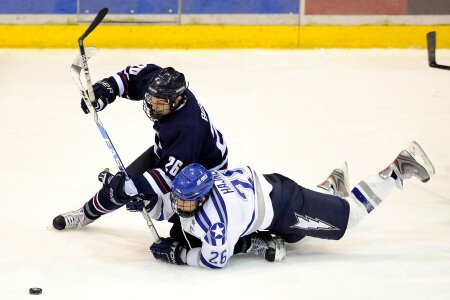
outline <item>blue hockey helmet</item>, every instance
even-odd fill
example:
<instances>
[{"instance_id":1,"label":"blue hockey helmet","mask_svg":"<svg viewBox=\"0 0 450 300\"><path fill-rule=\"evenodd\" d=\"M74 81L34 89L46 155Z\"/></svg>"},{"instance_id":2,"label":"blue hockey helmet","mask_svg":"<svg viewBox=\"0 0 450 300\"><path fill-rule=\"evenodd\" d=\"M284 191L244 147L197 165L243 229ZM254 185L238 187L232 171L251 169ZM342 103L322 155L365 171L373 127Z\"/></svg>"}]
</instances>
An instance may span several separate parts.
<instances>
[{"instance_id":1,"label":"blue hockey helmet","mask_svg":"<svg viewBox=\"0 0 450 300\"><path fill-rule=\"evenodd\" d=\"M150 80L147 90L144 96L144 110L147 115L152 121L159 120L166 116L166 114L162 115L157 113L152 107L151 100L152 96L162 99L166 99L169 106L170 112L176 110L180 105L186 101L185 93L188 87L184 74L177 71L171 67L167 67L162 70ZM176 101L179 96L183 97L181 101Z\"/></svg>"},{"instance_id":2,"label":"blue hockey helmet","mask_svg":"<svg viewBox=\"0 0 450 300\"><path fill-rule=\"evenodd\" d=\"M211 172L200 164L196 163L193 163L184 168L180 173L176 175L173 181L173 185L171 195L171 202L174 212L181 217L191 217L198 211L211 190L213 185L213 176Z\"/></svg>"}]
</instances>

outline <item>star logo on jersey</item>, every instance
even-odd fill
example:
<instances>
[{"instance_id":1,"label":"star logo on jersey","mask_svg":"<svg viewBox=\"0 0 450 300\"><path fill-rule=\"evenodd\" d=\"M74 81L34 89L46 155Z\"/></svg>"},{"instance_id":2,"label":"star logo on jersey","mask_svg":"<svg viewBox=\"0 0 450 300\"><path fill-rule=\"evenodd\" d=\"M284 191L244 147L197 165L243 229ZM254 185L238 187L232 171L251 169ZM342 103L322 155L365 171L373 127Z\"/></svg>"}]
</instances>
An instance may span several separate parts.
<instances>
[{"instance_id":1,"label":"star logo on jersey","mask_svg":"<svg viewBox=\"0 0 450 300\"><path fill-rule=\"evenodd\" d=\"M328 230L326 231L333 230L340 230L340 229L324 221L317 218L312 218L306 215L300 215L296 213L295 214L295 215L297 219L297 223L289 227L294 228L296 228L304 230Z\"/></svg>"},{"instance_id":2,"label":"star logo on jersey","mask_svg":"<svg viewBox=\"0 0 450 300\"><path fill-rule=\"evenodd\" d=\"M210 229L210 234L212 238L217 239L222 239L224 236L225 226L223 223L219 222L214 224L213 224Z\"/></svg>"}]
</instances>

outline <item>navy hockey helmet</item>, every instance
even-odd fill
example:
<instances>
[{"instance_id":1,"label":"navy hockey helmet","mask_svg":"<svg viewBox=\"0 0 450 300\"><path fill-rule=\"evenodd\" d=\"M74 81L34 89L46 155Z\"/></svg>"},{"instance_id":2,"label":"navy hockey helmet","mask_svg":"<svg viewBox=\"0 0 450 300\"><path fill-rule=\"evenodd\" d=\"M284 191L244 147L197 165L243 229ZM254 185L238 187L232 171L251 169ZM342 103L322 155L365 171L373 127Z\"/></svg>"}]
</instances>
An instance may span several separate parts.
<instances>
[{"instance_id":1,"label":"navy hockey helmet","mask_svg":"<svg viewBox=\"0 0 450 300\"><path fill-rule=\"evenodd\" d=\"M172 66L161 70L150 82L144 97L144 110L148 117L153 121L162 119L166 115L158 114L152 107L151 98L152 96L163 99L166 99L171 112L175 110L186 101L185 93L188 87L188 85L183 74L177 71ZM179 96L183 96L182 100L177 102L176 100Z\"/></svg>"},{"instance_id":2,"label":"navy hockey helmet","mask_svg":"<svg viewBox=\"0 0 450 300\"><path fill-rule=\"evenodd\" d=\"M176 175L173 181L173 185L171 195L170 195L172 207L175 213L181 217L185 217L185 218L193 216L201 207L205 199L209 194L213 186L213 175L208 169L197 163L193 163L184 168L180 173ZM181 202L195 208L190 211L186 211L182 210L182 206L177 202L181 200Z\"/></svg>"}]
</instances>

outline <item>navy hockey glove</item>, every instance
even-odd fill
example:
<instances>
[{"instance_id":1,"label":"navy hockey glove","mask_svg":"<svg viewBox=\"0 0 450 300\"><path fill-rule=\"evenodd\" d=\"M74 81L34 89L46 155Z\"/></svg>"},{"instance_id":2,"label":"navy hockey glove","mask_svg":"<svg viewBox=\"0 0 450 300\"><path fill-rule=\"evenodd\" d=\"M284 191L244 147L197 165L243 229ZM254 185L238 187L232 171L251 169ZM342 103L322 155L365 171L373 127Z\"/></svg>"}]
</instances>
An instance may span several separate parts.
<instances>
[{"instance_id":1,"label":"navy hockey glove","mask_svg":"<svg viewBox=\"0 0 450 300\"><path fill-rule=\"evenodd\" d=\"M150 246L150 250L155 258L158 260L170 263L179 265L186 264L187 248L181 244L177 241L169 237L170 238L161 238L160 242L154 243Z\"/></svg>"},{"instance_id":2,"label":"navy hockey glove","mask_svg":"<svg viewBox=\"0 0 450 300\"><path fill-rule=\"evenodd\" d=\"M126 203L126 209L131 212L143 211L145 205L143 201L141 199L137 198L134 199Z\"/></svg>"},{"instance_id":3,"label":"navy hockey glove","mask_svg":"<svg viewBox=\"0 0 450 300\"><path fill-rule=\"evenodd\" d=\"M137 190L134 184L131 180L126 181L125 174L119 171L115 176L111 174L107 168L98 175L98 180L103 183L103 187L101 191L106 195L111 198L112 202L126 203L135 200L137 194Z\"/></svg>"},{"instance_id":4,"label":"navy hockey glove","mask_svg":"<svg viewBox=\"0 0 450 300\"><path fill-rule=\"evenodd\" d=\"M127 210L132 212L143 211L145 207L146 208L147 208L149 212L154 206L158 200L158 195L156 194L139 194L137 198L136 196L132 201L127 202L126 205Z\"/></svg>"},{"instance_id":5,"label":"navy hockey glove","mask_svg":"<svg viewBox=\"0 0 450 300\"><path fill-rule=\"evenodd\" d=\"M108 80L104 78L104 80L99 81L93 85L93 90L95 98L95 101L91 102L96 112L103 110L106 106L114 101L116 97L114 90ZM88 108L83 99L81 99L81 107L85 114L89 113Z\"/></svg>"}]
</instances>

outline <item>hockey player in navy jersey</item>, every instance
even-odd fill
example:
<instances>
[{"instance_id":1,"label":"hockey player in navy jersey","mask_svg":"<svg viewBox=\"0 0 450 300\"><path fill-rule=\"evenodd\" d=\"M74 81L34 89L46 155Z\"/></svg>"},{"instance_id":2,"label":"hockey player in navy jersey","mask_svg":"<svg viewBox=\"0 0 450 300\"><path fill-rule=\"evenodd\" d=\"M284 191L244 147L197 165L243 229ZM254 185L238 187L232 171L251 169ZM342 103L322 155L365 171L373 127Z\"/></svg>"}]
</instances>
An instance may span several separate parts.
<instances>
[{"instance_id":1,"label":"hockey player in navy jersey","mask_svg":"<svg viewBox=\"0 0 450 300\"><path fill-rule=\"evenodd\" d=\"M143 109L146 114L154 123L153 127L155 131L154 144L125 169L133 180L136 187L127 187L133 190L136 188L138 193L143 190L149 195L160 195L170 192L173 178L182 168L191 163L196 162L200 163L209 169L217 170L226 168L228 160L228 150L223 136L214 126L205 110L190 90L183 74L171 68L162 68L153 64L126 67L122 72L97 82L93 87L96 100L93 105L97 111L101 111L120 97L135 101L143 101ZM111 212L123 206L127 201L115 200L103 189L98 192L78 210L59 215L53 219L53 227L59 230L70 229L87 225L103 215ZM170 234L176 237L182 232L176 215L172 221L176 223ZM81 100L81 106L84 112L89 113L85 103ZM160 215L154 218L161 219Z\"/></svg>"},{"instance_id":2,"label":"hockey player in navy jersey","mask_svg":"<svg viewBox=\"0 0 450 300\"><path fill-rule=\"evenodd\" d=\"M414 176L426 183L434 173L434 166L417 142L412 142L408 149L400 152L393 162L380 172L361 181L349 193L346 165L340 169L335 169L331 174L319 187L323 189L324 193L315 192L300 186L292 180L280 174L263 175L249 167L227 170L210 171L198 164L192 164L183 169L174 179L172 192L152 201L147 212L150 216L169 216L175 211L181 218L182 227L186 234L198 237L202 242L202 246L189 249L174 238L164 238L158 243L151 245L150 249L156 259L179 265L186 265L216 269L224 267L231 256L236 253L236 243L242 237L249 236L257 230L267 230L267 235L276 234L288 242L296 242L306 236L327 239L338 240L343 237L347 229L355 225L384 201L394 187L403 188L403 181ZM274 260L282 259L285 254L283 243L276 245L271 254ZM110 186L115 192L124 187ZM267 251L267 247L263 244L260 250ZM257 248L257 243L250 246Z\"/></svg>"}]
</instances>

